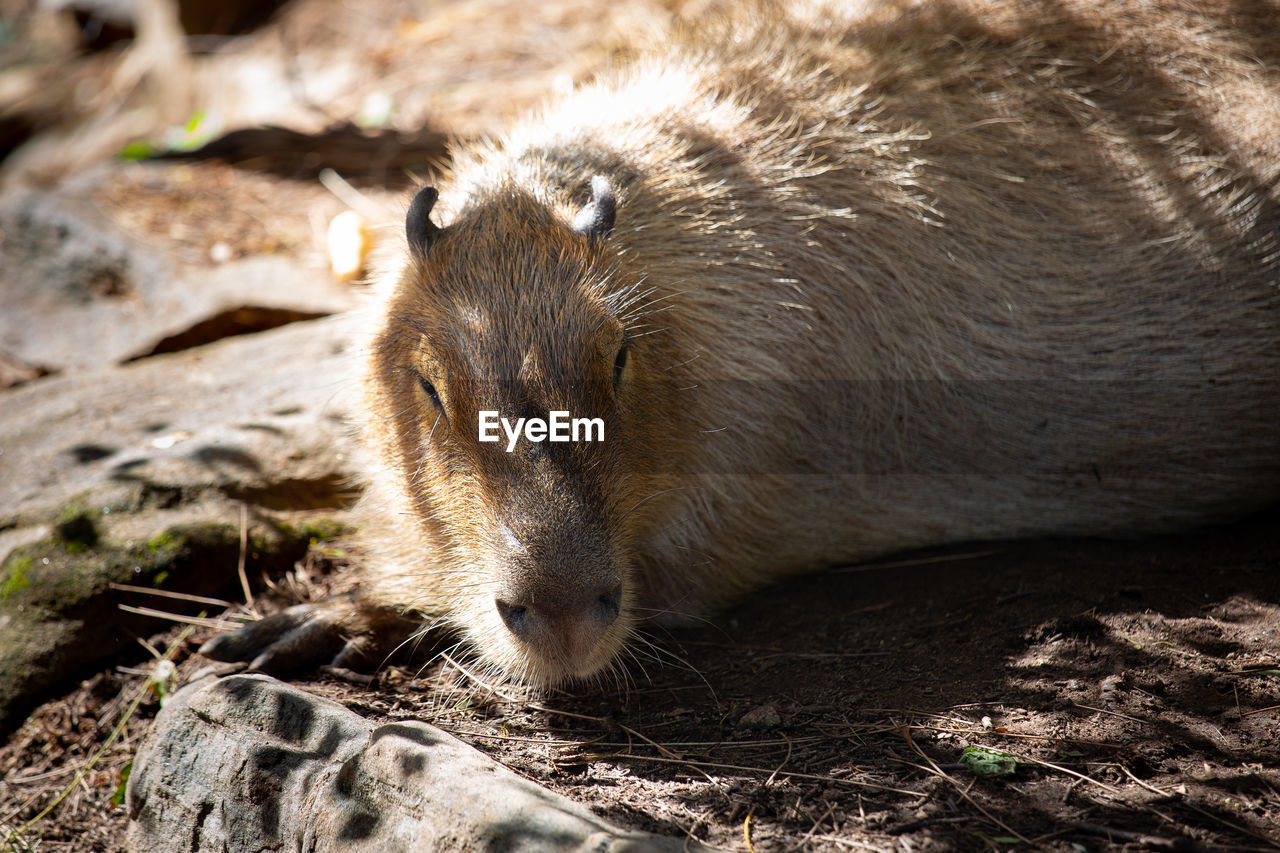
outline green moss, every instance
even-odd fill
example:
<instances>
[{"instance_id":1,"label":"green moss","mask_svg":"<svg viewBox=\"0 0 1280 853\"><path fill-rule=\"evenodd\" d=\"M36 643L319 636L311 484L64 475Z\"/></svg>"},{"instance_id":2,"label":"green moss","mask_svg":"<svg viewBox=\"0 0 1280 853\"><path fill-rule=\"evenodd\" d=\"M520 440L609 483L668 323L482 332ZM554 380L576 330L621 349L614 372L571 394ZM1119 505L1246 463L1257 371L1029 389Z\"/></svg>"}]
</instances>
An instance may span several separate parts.
<instances>
[{"instance_id":1,"label":"green moss","mask_svg":"<svg viewBox=\"0 0 1280 853\"><path fill-rule=\"evenodd\" d=\"M13 594L30 585L30 581L27 575L33 570L33 563L29 557L19 557L10 561L11 565L3 580L0 584L0 600L6 600Z\"/></svg>"},{"instance_id":2,"label":"green moss","mask_svg":"<svg viewBox=\"0 0 1280 853\"><path fill-rule=\"evenodd\" d=\"M311 544L326 542L339 537L346 532L343 525L331 519L324 518L303 522L300 526L301 531Z\"/></svg>"},{"instance_id":3,"label":"green moss","mask_svg":"<svg viewBox=\"0 0 1280 853\"><path fill-rule=\"evenodd\" d=\"M64 524L72 522L85 515L89 512L87 502L84 494L80 494L68 501L58 512L58 518L55 523L60 526Z\"/></svg>"},{"instance_id":4,"label":"green moss","mask_svg":"<svg viewBox=\"0 0 1280 853\"><path fill-rule=\"evenodd\" d=\"M172 529L168 529L148 540L145 544L148 554L154 556L164 552L169 552L179 547L179 542Z\"/></svg>"},{"instance_id":5,"label":"green moss","mask_svg":"<svg viewBox=\"0 0 1280 853\"><path fill-rule=\"evenodd\" d=\"M134 567L128 555L106 545L91 549L82 543L70 545L56 536L21 545L11 553L2 567L6 577L1 604L43 612L54 612L76 604L103 592L111 581L129 581Z\"/></svg>"},{"instance_id":6,"label":"green moss","mask_svg":"<svg viewBox=\"0 0 1280 853\"><path fill-rule=\"evenodd\" d=\"M107 592L111 583L125 583L192 591L197 588L206 592L216 591L221 583L233 583L240 550L240 532L237 525L215 522L174 525L144 541L122 546L104 538L91 547L78 539L67 540L56 536L17 546L0 566L0 602L6 607L25 607L48 613L61 612ZM307 543L298 530L279 530L251 536L248 557L251 566L285 568L305 556Z\"/></svg>"},{"instance_id":7,"label":"green moss","mask_svg":"<svg viewBox=\"0 0 1280 853\"><path fill-rule=\"evenodd\" d=\"M158 587L198 595L219 595L236 588L236 569L240 552L240 525L203 521L169 526L155 536L123 543L112 539L113 526L98 518L103 534L93 547L67 548L67 540L56 535L17 546L0 564L0 728L25 714L33 697L66 682L86 665L109 657L162 624L152 617L120 610L120 603L149 603L137 593L112 590L112 584ZM254 531L255 554L248 555L251 574L283 572L306 556L307 542L297 531L275 530L259 522ZM69 541L85 543L73 536Z\"/></svg>"},{"instance_id":8,"label":"green moss","mask_svg":"<svg viewBox=\"0 0 1280 853\"><path fill-rule=\"evenodd\" d=\"M351 528L334 519L321 517L292 523L278 523L278 531L286 537L300 539L323 554L345 554L340 549L316 547L325 543L331 543L349 534Z\"/></svg>"}]
</instances>

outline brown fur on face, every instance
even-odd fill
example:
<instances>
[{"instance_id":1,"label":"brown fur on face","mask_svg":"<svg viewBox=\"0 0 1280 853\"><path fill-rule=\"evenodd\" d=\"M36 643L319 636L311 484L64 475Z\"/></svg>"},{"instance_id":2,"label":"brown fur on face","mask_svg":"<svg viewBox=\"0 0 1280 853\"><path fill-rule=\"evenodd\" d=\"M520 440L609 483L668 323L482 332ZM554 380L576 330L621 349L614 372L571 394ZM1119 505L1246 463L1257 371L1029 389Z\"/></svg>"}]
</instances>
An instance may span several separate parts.
<instances>
[{"instance_id":1,"label":"brown fur on face","mask_svg":"<svg viewBox=\"0 0 1280 853\"><path fill-rule=\"evenodd\" d=\"M632 547L647 516L640 504L661 485L646 473L646 459L668 451L662 434L679 416L654 417L662 395L638 398L627 363L645 348L632 304L638 285L620 282L611 254L600 242L574 233L516 186L463 214L425 253L414 256L386 312L387 322L374 341L368 396L372 410L394 414L379 425L383 452L397 481L405 483L411 517L401 523L432 544L439 581L424 588L417 608L446 613L486 651L487 662L532 681L551 682L591 674L611 663L634 623ZM493 604L521 590L536 602L555 602L578 588L607 594L621 587L621 617L601 631L575 637L572 613L537 649L514 640ZM476 431L481 409L510 417L545 417L553 409L604 421L605 442L560 444L521 442L517 452L507 452L505 434L499 443L480 443Z\"/></svg>"},{"instance_id":2,"label":"brown fur on face","mask_svg":"<svg viewBox=\"0 0 1280 853\"><path fill-rule=\"evenodd\" d=\"M1275 500L1280 466L1280 49L1274 37L1277 2L962 1L873 4L855 13L811 3L770 4L655 52L515 127L500 142L461 150L442 202L444 231L386 280L367 373L369 440L380 465L370 473L366 600L447 620L497 670L541 684L587 675L613 662L641 616L693 614L786 575L914 546L981 538L1147 532L1236 515ZM485 407L513 417L561 408L605 421L605 443L506 450L476 441L476 412ZM511 592L575 602L533 646L515 635L500 605ZM617 223L603 240L572 233L592 175L605 175L617 193ZM619 617L602 628L585 615L617 578ZM628 354L619 382L614 369L621 346Z\"/></svg>"}]
</instances>

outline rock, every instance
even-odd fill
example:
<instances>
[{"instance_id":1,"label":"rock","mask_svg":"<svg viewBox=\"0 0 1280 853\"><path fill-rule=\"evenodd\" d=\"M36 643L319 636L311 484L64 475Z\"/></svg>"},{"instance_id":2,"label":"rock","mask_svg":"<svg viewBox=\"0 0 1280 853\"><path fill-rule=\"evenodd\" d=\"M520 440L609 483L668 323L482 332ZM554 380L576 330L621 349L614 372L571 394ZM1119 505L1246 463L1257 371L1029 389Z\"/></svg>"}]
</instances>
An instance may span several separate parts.
<instances>
[{"instance_id":1,"label":"rock","mask_svg":"<svg viewBox=\"0 0 1280 853\"><path fill-rule=\"evenodd\" d=\"M774 706L768 704L754 707L743 714L739 721L739 725L746 728L761 729L775 728L781 724L780 715Z\"/></svg>"},{"instance_id":2,"label":"rock","mask_svg":"<svg viewBox=\"0 0 1280 853\"><path fill-rule=\"evenodd\" d=\"M200 345L233 333L258 330L347 310L356 300L349 290L283 256L259 256L206 268L181 266L165 249L137 241L84 201L105 172L99 170L75 177L54 191L11 190L0 199L0 348L12 362L42 371L90 370L151 354Z\"/></svg>"},{"instance_id":3,"label":"rock","mask_svg":"<svg viewBox=\"0 0 1280 853\"><path fill-rule=\"evenodd\" d=\"M38 378L47 372L43 369L27 364L16 358L0 350L0 390Z\"/></svg>"},{"instance_id":4,"label":"rock","mask_svg":"<svg viewBox=\"0 0 1280 853\"><path fill-rule=\"evenodd\" d=\"M130 823L126 847L136 853L200 850L416 851L423 850L583 851L631 853L704 849L697 843L617 829L580 806L521 777L439 729L413 720L377 725L340 706L264 676L240 675L219 679L207 675L171 696L139 748L128 784L126 799Z\"/></svg>"},{"instance_id":5,"label":"rock","mask_svg":"<svg viewBox=\"0 0 1280 853\"><path fill-rule=\"evenodd\" d=\"M342 399L350 389L348 329L341 317L302 323L129 364L48 377L0 392L0 714L0 733L19 723L23 713L65 681L162 625L157 619L119 612L120 602L172 610L175 605L114 592L108 585L121 582L204 595L224 595L235 591L242 503L248 508L251 576L286 569L305 554L310 531L288 523L296 511L319 511L338 520L355 495L350 483L352 452Z\"/></svg>"},{"instance_id":6,"label":"rock","mask_svg":"<svg viewBox=\"0 0 1280 853\"><path fill-rule=\"evenodd\" d=\"M339 317L297 324L125 365L51 376L0 393L0 529L43 524L74 496L87 494L85 503L129 509L153 506L162 508L213 500L242 501L271 510L343 508L354 496L348 483L354 446L346 421L348 396L355 391L348 324Z\"/></svg>"},{"instance_id":7,"label":"rock","mask_svg":"<svg viewBox=\"0 0 1280 853\"><path fill-rule=\"evenodd\" d=\"M142 518L125 516L124 524L99 510L72 506L47 537L18 546L0 564L0 737L15 728L31 708L56 688L155 631L161 623L154 617L119 609L125 603L190 615L200 608L193 604L115 590L113 583L205 596L225 594L236 586L241 533L237 524L210 520L205 513L163 511L142 516L152 523L152 536L133 538ZM282 572L306 555L311 528L256 520L247 530L246 568L255 576L264 571ZM194 516L197 520L177 523L175 516Z\"/></svg>"}]
</instances>

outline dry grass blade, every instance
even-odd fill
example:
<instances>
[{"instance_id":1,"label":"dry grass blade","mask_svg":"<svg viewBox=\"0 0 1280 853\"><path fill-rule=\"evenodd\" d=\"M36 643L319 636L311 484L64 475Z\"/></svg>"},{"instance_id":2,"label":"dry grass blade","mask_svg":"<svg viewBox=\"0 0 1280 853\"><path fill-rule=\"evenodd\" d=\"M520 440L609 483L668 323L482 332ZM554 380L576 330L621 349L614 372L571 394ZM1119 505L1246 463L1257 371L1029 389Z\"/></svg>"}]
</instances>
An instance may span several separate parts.
<instances>
[{"instance_id":1,"label":"dry grass blade","mask_svg":"<svg viewBox=\"0 0 1280 853\"><path fill-rule=\"evenodd\" d=\"M691 768L762 774L772 772L767 768L712 762L686 758L676 759L654 756L644 756L620 753L592 756L602 760L629 760L686 765ZM922 792L873 783L855 779L790 771L781 771L779 775L787 778L808 780L840 785L845 785L888 793L893 793L913 797L920 797Z\"/></svg>"},{"instance_id":2,"label":"dry grass blade","mask_svg":"<svg viewBox=\"0 0 1280 853\"><path fill-rule=\"evenodd\" d=\"M1211 850L1184 837L1171 838L1142 834L1086 822L1075 823L1075 829L1081 832L1106 839L1113 842L1117 841L1128 844L1133 844L1146 849L1176 851L1180 853L1207 853Z\"/></svg>"},{"instance_id":3,"label":"dry grass blade","mask_svg":"<svg viewBox=\"0 0 1280 853\"><path fill-rule=\"evenodd\" d=\"M1015 755L1014 757L1019 761L1044 767L1074 777L1080 781L1092 784L1113 795L1119 795L1123 792L1120 789L1086 775L1055 764L1034 758Z\"/></svg>"},{"instance_id":4,"label":"dry grass blade","mask_svg":"<svg viewBox=\"0 0 1280 853\"><path fill-rule=\"evenodd\" d=\"M58 768L46 772L23 777L17 776L12 776L8 777L4 780L5 784L16 785L21 785L34 784L71 773L76 772L78 768L70 766Z\"/></svg>"},{"instance_id":5,"label":"dry grass blade","mask_svg":"<svg viewBox=\"0 0 1280 853\"><path fill-rule=\"evenodd\" d=\"M237 572L245 599L246 606L256 617L261 618L261 613L257 610L246 572L247 538L248 534L247 505L242 502L240 508L240 539Z\"/></svg>"},{"instance_id":6,"label":"dry grass blade","mask_svg":"<svg viewBox=\"0 0 1280 853\"><path fill-rule=\"evenodd\" d=\"M1003 553L1003 549L989 549L959 554L951 554L903 560L868 563L831 570L831 574L853 573L893 568L903 568L930 565L981 558Z\"/></svg>"},{"instance_id":7,"label":"dry grass blade","mask_svg":"<svg viewBox=\"0 0 1280 853\"><path fill-rule=\"evenodd\" d=\"M793 745L789 739L786 739L787 743L787 752L783 760L764 783L764 787L770 786L774 781L778 775L790 760L793 752Z\"/></svg>"},{"instance_id":8,"label":"dry grass blade","mask_svg":"<svg viewBox=\"0 0 1280 853\"><path fill-rule=\"evenodd\" d=\"M226 620L206 617L193 617L150 608L119 604L119 609L123 611L136 614L194 626L210 628L222 631L233 630L242 626L237 623Z\"/></svg>"},{"instance_id":9,"label":"dry grass blade","mask_svg":"<svg viewBox=\"0 0 1280 853\"><path fill-rule=\"evenodd\" d=\"M1177 796L1177 792L1165 791L1155 787L1137 778L1128 768L1121 765L1116 765L1126 776L1136 784L1145 789L1162 797L1172 797Z\"/></svg>"},{"instance_id":10,"label":"dry grass blade","mask_svg":"<svg viewBox=\"0 0 1280 853\"><path fill-rule=\"evenodd\" d=\"M813 840L836 844L845 847L856 850L861 850L874 851L874 853L882 853L884 846L860 841L853 839L830 835L813 835Z\"/></svg>"},{"instance_id":11,"label":"dry grass blade","mask_svg":"<svg viewBox=\"0 0 1280 853\"><path fill-rule=\"evenodd\" d=\"M157 589L113 582L108 586L114 590L143 594L201 604L205 604L227 608L231 606L231 603L221 599L167 590Z\"/></svg>"},{"instance_id":12,"label":"dry grass blade","mask_svg":"<svg viewBox=\"0 0 1280 853\"><path fill-rule=\"evenodd\" d=\"M1150 725L1150 721L1113 711L1096 707L1083 705L1078 703L1073 703L1075 707L1094 712L1108 715L1146 725Z\"/></svg>"},{"instance_id":13,"label":"dry grass blade","mask_svg":"<svg viewBox=\"0 0 1280 853\"><path fill-rule=\"evenodd\" d=\"M823 736L808 736L808 737L761 740L665 741L663 746L669 749L757 749L761 748L792 745L805 746L820 743L829 742L832 738ZM612 748L621 748L629 745L616 742L599 742L597 746Z\"/></svg>"},{"instance_id":14,"label":"dry grass blade","mask_svg":"<svg viewBox=\"0 0 1280 853\"><path fill-rule=\"evenodd\" d=\"M453 733L459 737L499 741L514 743L525 743L555 749L580 749L595 744L591 741L562 741L545 738L525 737L477 731L463 731L454 729Z\"/></svg>"}]
</instances>

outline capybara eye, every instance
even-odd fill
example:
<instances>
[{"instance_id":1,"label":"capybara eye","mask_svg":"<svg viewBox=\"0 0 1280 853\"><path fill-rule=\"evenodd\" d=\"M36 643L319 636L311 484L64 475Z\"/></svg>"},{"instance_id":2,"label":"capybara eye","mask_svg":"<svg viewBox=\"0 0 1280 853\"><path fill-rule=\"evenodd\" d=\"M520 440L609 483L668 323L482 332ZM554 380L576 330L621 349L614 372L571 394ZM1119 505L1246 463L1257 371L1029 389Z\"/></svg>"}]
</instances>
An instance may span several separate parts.
<instances>
[{"instance_id":1,"label":"capybara eye","mask_svg":"<svg viewBox=\"0 0 1280 853\"><path fill-rule=\"evenodd\" d=\"M414 372L415 377L419 385L436 406L442 406L440 398L433 384L415 370Z\"/></svg>"},{"instance_id":2,"label":"capybara eye","mask_svg":"<svg viewBox=\"0 0 1280 853\"><path fill-rule=\"evenodd\" d=\"M629 356L629 345L625 341L621 346L615 359L613 377L615 389L619 386L623 372L627 364Z\"/></svg>"}]
</instances>

